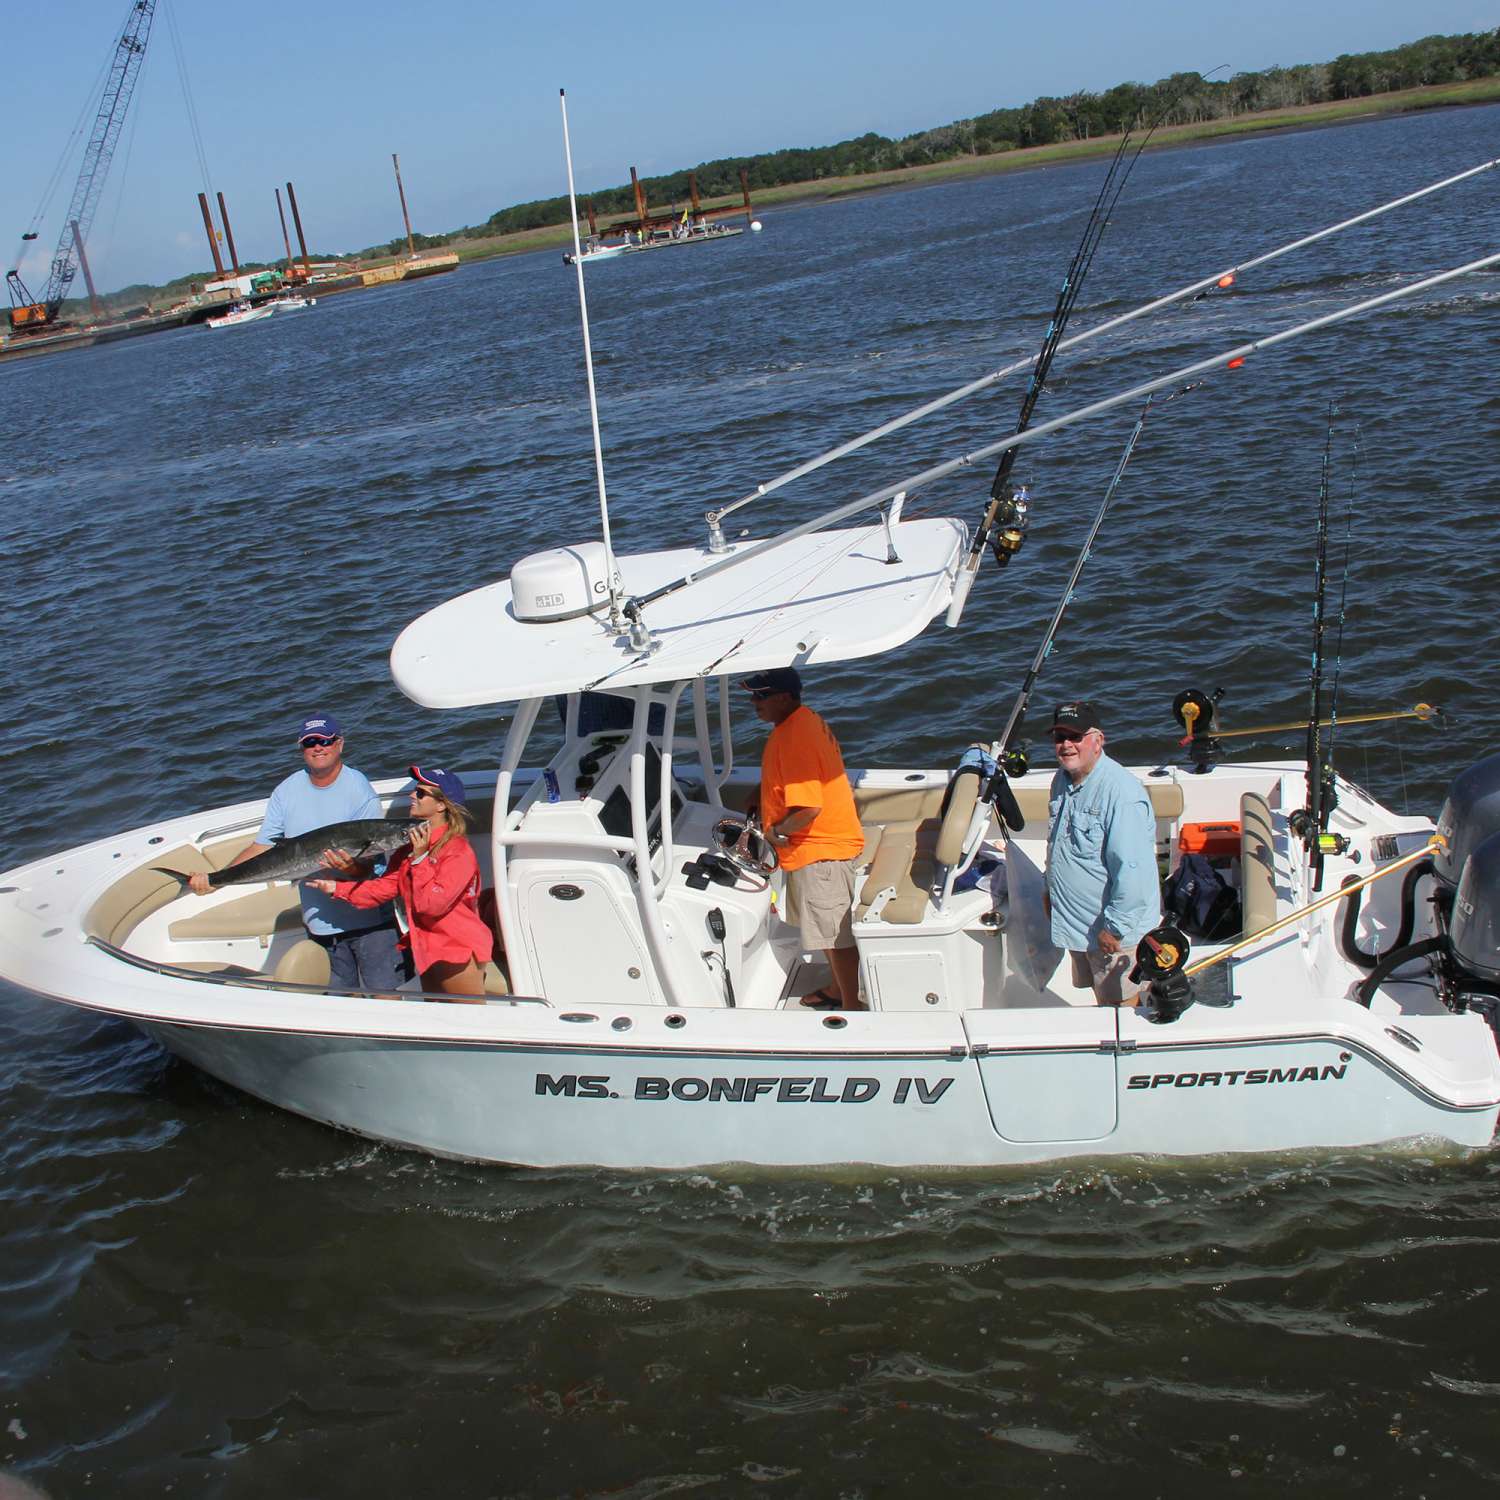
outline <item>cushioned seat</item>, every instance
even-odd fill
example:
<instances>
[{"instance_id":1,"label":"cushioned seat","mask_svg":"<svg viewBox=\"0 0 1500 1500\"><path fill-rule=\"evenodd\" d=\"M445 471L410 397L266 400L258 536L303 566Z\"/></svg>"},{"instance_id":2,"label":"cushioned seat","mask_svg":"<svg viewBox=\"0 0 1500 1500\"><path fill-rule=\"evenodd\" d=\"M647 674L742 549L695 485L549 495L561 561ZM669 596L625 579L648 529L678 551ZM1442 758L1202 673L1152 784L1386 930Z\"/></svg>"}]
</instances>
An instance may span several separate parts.
<instances>
[{"instance_id":1,"label":"cushioned seat","mask_svg":"<svg viewBox=\"0 0 1500 1500\"><path fill-rule=\"evenodd\" d=\"M328 953L322 946L307 937L292 945L277 963L273 977L275 983L304 985L324 989L328 987L332 977Z\"/></svg>"},{"instance_id":2,"label":"cushioned seat","mask_svg":"<svg viewBox=\"0 0 1500 1500\"><path fill-rule=\"evenodd\" d=\"M277 931L291 931L301 927L301 906L298 888L295 884L278 884L244 894L229 901L192 911L169 924L168 935L174 941L184 942L268 937Z\"/></svg>"},{"instance_id":3,"label":"cushioned seat","mask_svg":"<svg viewBox=\"0 0 1500 1500\"><path fill-rule=\"evenodd\" d=\"M1259 931L1275 920L1277 911L1272 813L1265 798L1256 793L1246 793L1240 798L1242 934L1249 935Z\"/></svg>"},{"instance_id":4,"label":"cushioned seat","mask_svg":"<svg viewBox=\"0 0 1500 1500\"><path fill-rule=\"evenodd\" d=\"M184 875L209 871L210 866L198 850L187 844L153 856L152 866L134 870L109 886L94 903L84 920L85 934L120 947L139 923L175 899L183 888L183 883L164 871L177 871Z\"/></svg>"}]
</instances>

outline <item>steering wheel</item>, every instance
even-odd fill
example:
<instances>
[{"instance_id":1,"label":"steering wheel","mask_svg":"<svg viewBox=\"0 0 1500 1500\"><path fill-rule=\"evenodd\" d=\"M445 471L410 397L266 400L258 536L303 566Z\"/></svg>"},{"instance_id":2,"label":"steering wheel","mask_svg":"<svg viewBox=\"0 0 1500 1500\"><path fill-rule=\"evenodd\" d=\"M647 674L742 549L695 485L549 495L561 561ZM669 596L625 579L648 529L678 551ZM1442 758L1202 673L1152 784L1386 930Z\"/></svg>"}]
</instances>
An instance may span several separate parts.
<instances>
[{"instance_id":1,"label":"steering wheel","mask_svg":"<svg viewBox=\"0 0 1500 1500\"><path fill-rule=\"evenodd\" d=\"M778 853L761 830L744 817L730 816L717 820L712 831L712 839L725 859L739 871L761 882L761 888L768 883L770 874L779 867Z\"/></svg>"}]
</instances>

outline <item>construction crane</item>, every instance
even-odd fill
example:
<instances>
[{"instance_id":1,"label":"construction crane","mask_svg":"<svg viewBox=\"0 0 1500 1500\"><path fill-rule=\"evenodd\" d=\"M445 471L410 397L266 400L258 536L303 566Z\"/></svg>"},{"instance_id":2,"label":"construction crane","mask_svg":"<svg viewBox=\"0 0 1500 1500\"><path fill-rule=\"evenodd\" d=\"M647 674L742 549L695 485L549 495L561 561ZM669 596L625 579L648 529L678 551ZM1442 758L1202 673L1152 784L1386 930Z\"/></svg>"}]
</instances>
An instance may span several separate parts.
<instances>
[{"instance_id":1,"label":"construction crane","mask_svg":"<svg viewBox=\"0 0 1500 1500\"><path fill-rule=\"evenodd\" d=\"M13 333L34 333L53 326L80 264L97 315L98 303L84 248L145 54L157 0L135 0L113 52L107 79L64 225L52 260L49 278L41 297L33 297L20 277L19 267L7 271L6 280L12 306L8 316ZM23 235L23 243L38 238L33 230Z\"/></svg>"}]
</instances>

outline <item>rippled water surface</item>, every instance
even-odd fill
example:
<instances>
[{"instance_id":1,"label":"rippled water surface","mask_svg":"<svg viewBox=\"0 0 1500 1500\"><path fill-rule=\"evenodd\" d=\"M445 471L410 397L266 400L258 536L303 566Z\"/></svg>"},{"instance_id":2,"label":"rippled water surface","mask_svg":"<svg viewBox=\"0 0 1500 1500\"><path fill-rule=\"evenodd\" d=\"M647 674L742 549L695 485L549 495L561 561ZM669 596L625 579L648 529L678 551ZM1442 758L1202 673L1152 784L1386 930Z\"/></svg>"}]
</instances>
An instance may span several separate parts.
<instances>
[{"instance_id":1,"label":"rippled water surface","mask_svg":"<svg viewBox=\"0 0 1500 1500\"><path fill-rule=\"evenodd\" d=\"M604 1495L1183 1494L1482 1494L1500 1480L1500 1184L1493 1152L1109 1162L975 1175L618 1174L485 1170L370 1146L253 1103L167 1057L129 1028L0 989L0 1464L56 1496ZM310 703L344 717L354 764L389 775L416 758L492 764L504 722L417 710L389 684L386 654L399 626L439 599L503 574L517 555L596 528L574 287L554 255L515 258L223 333L197 329L1 369L0 552L8 621L4 657L5 867L125 826L257 794L288 768L292 724ZM1348 713L1438 702L1446 721L1340 730L1340 766L1391 805L1434 812L1452 772L1496 747L1495 501L1500 472L1500 278L1481 274L1386 314L1262 354L1153 415L1039 690L1098 698L1125 759L1172 754L1171 698L1184 686L1223 687L1226 723L1273 723L1305 711L1315 507L1328 401L1337 399L1335 580L1353 494L1339 705ZM627 550L699 537L699 516L802 458L1034 348L1101 175L1097 164L769 213L764 234L588 270L615 539ZM1479 109L1151 155L1138 168L1089 280L1074 329L1498 153L1500 109ZM1004 576L987 570L958 633L935 628L899 656L817 672L813 690L856 763L941 764L1002 719L1131 424L1127 411L1029 448L1017 467L1037 498L1033 540ZM1060 359L1039 418L1500 246L1500 183L1492 174ZM1009 431L1021 392L1012 382L745 512L757 532L860 493ZM913 499L908 513L976 515L989 479L980 469ZM1290 733L1250 743L1254 753L1297 752Z\"/></svg>"}]
</instances>

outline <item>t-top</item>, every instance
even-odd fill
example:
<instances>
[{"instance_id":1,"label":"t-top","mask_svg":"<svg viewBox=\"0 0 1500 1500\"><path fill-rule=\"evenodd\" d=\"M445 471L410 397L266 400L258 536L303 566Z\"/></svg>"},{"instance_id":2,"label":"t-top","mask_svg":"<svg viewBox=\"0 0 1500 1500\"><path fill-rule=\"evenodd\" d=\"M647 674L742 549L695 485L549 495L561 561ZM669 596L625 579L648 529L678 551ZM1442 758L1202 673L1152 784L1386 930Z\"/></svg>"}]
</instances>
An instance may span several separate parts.
<instances>
[{"instance_id":1,"label":"t-top","mask_svg":"<svg viewBox=\"0 0 1500 1500\"><path fill-rule=\"evenodd\" d=\"M1055 774L1049 792L1050 820L1046 879L1052 907L1051 936L1055 946L1077 952L1097 946L1100 929L1107 924L1129 949L1160 921L1160 896L1155 847L1155 818L1146 790L1132 773L1102 753L1091 772L1076 786L1062 769Z\"/></svg>"},{"instance_id":2,"label":"t-top","mask_svg":"<svg viewBox=\"0 0 1500 1500\"><path fill-rule=\"evenodd\" d=\"M254 841L266 845L340 822L381 816L380 802L366 776L345 764L333 782L323 788L315 785L305 770L297 770L281 782L273 791ZM358 931L390 919L389 910L365 911L302 884L300 890L304 925L310 935L329 936Z\"/></svg>"},{"instance_id":3,"label":"t-top","mask_svg":"<svg viewBox=\"0 0 1500 1500\"><path fill-rule=\"evenodd\" d=\"M782 820L791 807L814 807L820 811L809 827L789 835L787 843L778 847L781 868L790 871L818 861L848 860L862 852L864 837L837 739L819 714L801 705L770 731L763 753L760 800L762 824L768 829Z\"/></svg>"}]
</instances>

